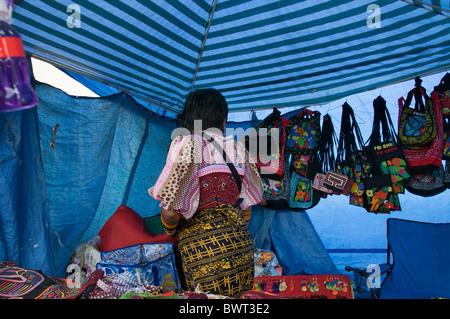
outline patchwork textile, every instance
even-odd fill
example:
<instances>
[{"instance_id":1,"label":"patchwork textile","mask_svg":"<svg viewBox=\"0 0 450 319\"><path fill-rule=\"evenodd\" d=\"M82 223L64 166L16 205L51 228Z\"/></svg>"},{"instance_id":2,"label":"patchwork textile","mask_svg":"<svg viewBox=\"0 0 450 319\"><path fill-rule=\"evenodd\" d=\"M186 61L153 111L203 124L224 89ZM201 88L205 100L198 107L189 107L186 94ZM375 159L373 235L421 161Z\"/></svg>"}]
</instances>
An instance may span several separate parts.
<instances>
[{"instance_id":1,"label":"patchwork textile","mask_svg":"<svg viewBox=\"0 0 450 319\"><path fill-rule=\"evenodd\" d=\"M0 299L73 299L78 297L89 285L94 284L103 276L103 272L98 270L94 272L83 281L79 283L70 280L51 277L46 275L39 271L23 268L11 262L0 262Z\"/></svg>"},{"instance_id":2,"label":"patchwork textile","mask_svg":"<svg viewBox=\"0 0 450 319\"><path fill-rule=\"evenodd\" d=\"M188 220L184 219L179 224L178 243L187 289L194 291L199 284L199 290L215 294L234 297L247 290L252 289L254 274L254 253L252 237L247 229L242 211L231 206L219 205L218 207L198 212Z\"/></svg>"}]
</instances>

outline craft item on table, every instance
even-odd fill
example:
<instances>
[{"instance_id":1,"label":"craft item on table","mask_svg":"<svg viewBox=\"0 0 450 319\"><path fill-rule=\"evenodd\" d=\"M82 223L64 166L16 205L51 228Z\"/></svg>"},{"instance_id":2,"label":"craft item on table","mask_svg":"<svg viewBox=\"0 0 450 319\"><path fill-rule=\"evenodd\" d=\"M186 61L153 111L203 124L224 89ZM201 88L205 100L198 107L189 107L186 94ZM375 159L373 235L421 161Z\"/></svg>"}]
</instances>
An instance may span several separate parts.
<instances>
[{"instance_id":1,"label":"craft item on table","mask_svg":"<svg viewBox=\"0 0 450 319\"><path fill-rule=\"evenodd\" d=\"M282 274L282 269L276 256L274 252L257 248L254 252L255 273L255 277L264 276L278 276Z\"/></svg>"},{"instance_id":2,"label":"craft item on table","mask_svg":"<svg viewBox=\"0 0 450 319\"><path fill-rule=\"evenodd\" d=\"M352 299L354 298L352 286L348 276L344 275L331 275L324 274L320 275L299 275L281 276L255 277L253 290L255 291L274 294L282 298L293 299Z\"/></svg>"},{"instance_id":3,"label":"craft item on table","mask_svg":"<svg viewBox=\"0 0 450 319\"><path fill-rule=\"evenodd\" d=\"M76 282L68 281L68 279L48 276L39 271L23 268L11 262L0 262L0 299L74 299L80 296L88 286L96 283L99 279L103 277L103 272L99 270L92 272L84 281Z\"/></svg>"},{"instance_id":4,"label":"craft item on table","mask_svg":"<svg viewBox=\"0 0 450 319\"><path fill-rule=\"evenodd\" d=\"M161 285L168 289L175 289L180 287L176 266L174 249L172 243L158 243L154 244L141 244L105 252L101 252L102 261L98 263L96 267L104 271L106 275L111 274L118 274L127 271L131 273L138 279L141 284L150 284L158 286Z\"/></svg>"},{"instance_id":5,"label":"craft item on table","mask_svg":"<svg viewBox=\"0 0 450 319\"><path fill-rule=\"evenodd\" d=\"M86 279L90 274L96 270L96 264L101 261L101 255L99 250L100 242L100 236L96 236L85 243L80 243L75 250L72 256L70 261L70 265L77 265L81 270L81 280ZM68 269L72 269L74 267L68 267Z\"/></svg>"},{"instance_id":6,"label":"craft item on table","mask_svg":"<svg viewBox=\"0 0 450 319\"><path fill-rule=\"evenodd\" d=\"M249 290L251 291L247 291L240 295L237 299L250 299L254 300L265 299L284 299L278 295L278 294L266 292L259 291L255 291Z\"/></svg>"}]
</instances>

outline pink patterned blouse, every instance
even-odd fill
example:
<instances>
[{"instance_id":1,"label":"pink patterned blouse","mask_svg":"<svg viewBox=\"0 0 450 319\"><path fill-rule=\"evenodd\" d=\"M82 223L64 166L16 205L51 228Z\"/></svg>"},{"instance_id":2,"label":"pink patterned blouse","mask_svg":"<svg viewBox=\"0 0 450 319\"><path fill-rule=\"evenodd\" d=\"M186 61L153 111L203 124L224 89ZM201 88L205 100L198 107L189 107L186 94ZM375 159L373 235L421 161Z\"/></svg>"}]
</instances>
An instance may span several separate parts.
<instances>
[{"instance_id":1,"label":"pink patterned blouse","mask_svg":"<svg viewBox=\"0 0 450 319\"><path fill-rule=\"evenodd\" d=\"M150 196L161 202L160 206L166 209L175 211L181 214L187 219L193 216L195 212L216 206L218 204L225 204L234 205L239 198L243 198L240 208L244 210L250 206L258 204L262 200L263 186L256 166L250 159L247 151L241 142L235 141L231 135L227 137L211 131L206 131L225 151L232 162L241 178L242 186L240 195L231 172L222 155L210 142L198 135L181 136L174 138L171 143L165 165L155 185L148 190Z\"/></svg>"}]
</instances>

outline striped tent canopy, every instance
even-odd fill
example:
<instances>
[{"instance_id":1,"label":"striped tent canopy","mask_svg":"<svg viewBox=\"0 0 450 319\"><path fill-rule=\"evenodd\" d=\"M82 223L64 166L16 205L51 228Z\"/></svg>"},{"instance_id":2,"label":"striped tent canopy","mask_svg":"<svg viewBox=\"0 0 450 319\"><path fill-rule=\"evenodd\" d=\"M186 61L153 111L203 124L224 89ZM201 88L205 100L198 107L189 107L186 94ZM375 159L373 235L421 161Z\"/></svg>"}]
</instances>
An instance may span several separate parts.
<instances>
[{"instance_id":1,"label":"striped tent canopy","mask_svg":"<svg viewBox=\"0 0 450 319\"><path fill-rule=\"evenodd\" d=\"M180 111L188 91L199 88L212 87L219 89L227 99L231 111L255 110L323 104L353 94L432 73L446 71L450 65L450 10L448 1L440 0L378 0L172 0L81 0L27 0L14 2L13 26L21 34L27 53L61 68L120 89L175 114Z\"/></svg>"}]
</instances>

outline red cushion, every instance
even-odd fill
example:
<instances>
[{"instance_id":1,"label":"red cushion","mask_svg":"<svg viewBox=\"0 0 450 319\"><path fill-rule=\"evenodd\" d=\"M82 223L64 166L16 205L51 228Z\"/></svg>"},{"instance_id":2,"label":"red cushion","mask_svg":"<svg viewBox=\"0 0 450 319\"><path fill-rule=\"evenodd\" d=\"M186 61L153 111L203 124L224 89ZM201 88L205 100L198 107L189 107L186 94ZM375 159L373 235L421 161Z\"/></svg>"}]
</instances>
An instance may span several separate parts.
<instances>
[{"instance_id":1,"label":"red cushion","mask_svg":"<svg viewBox=\"0 0 450 319\"><path fill-rule=\"evenodd\" d=\"M101 251L107 251L121 248L138 244L149 243L153 243L170 242L175 243L176 239L165 234L153 234L148 232L145 227L145 221L140 215L130 208L124 205L120 205L113 215L106 222L98 234L102 240L99 249Z\"/></svg>"}]
</instances>

